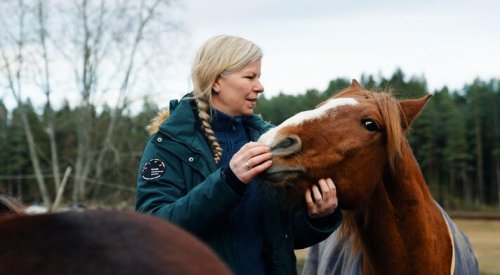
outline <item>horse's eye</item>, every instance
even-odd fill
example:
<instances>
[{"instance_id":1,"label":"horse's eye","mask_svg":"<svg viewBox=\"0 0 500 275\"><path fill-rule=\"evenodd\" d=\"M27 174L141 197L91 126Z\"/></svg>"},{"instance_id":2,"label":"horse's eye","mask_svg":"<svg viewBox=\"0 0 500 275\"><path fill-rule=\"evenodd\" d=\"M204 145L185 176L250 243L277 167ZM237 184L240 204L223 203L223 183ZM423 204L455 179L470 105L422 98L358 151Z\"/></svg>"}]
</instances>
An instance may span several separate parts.
<instances>
[{"instance_id":1,"label":"horse's eye","mask_svg":"<svg viewBox=\"0 0 500 275\"><path fill-rule=\"evenodd\" d=\"M380 130L378 125L377 124L377 123L370 119L365 119L361 121L361 122L364 128L368 130L369 131L378 131Z\"/></svg>"}]
</instances>

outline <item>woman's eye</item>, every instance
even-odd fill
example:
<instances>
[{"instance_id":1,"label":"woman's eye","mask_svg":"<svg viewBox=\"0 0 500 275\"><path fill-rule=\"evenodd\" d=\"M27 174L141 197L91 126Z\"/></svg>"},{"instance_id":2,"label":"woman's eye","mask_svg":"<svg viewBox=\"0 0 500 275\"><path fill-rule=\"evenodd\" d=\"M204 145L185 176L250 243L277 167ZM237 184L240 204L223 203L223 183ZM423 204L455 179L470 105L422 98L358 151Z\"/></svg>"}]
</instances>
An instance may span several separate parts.
<instances>
[{"instance_id":1,"label":"woman's eye","mask_svg":"<svg viewBox=\"0 0 500 275\"><path fill-rule=\"evenodd\" d=\"M365 119L361 121L363 127L369 131L379 131L380 129L376 122L370 119Z\"/></svg>"}]
</instances>

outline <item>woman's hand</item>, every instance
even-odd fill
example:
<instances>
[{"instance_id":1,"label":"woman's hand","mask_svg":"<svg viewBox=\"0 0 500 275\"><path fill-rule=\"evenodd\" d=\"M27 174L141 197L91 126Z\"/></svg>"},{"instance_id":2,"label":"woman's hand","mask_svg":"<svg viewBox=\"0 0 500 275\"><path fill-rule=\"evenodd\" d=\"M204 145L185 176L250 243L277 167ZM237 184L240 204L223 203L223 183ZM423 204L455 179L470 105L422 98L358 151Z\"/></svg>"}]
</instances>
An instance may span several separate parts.
<instances>
[{"instance_id":1,"label":"woman's hand","mask_svg":"<svg viewBox=\"0 0 500 275\"><path fill-rule=\"evenodd\" d=\"M315 184L309 189L306 190L305 194L305 198L307 206L307 210L309 217L314 218L323 217L332 214L336 209L338 205L338 201L336 192L336 188L332 180L330 178L326 179L320 179L317 185Z\"/></svg>"},{"instance_id":2,"label":"woman's hand","mask_svg":"<svg viewBox=\"0 0 500 275\"><path fill-rule=\"evenodd\" d=\"M265 170L270 167L272 163L271 158L272 157L271 150L269 147L257 142L249 142L242 147L239 151L235 153L230 161L229 166L237 178L241 181L247 184L257 175Z\"/></svg>"}]
</instances>

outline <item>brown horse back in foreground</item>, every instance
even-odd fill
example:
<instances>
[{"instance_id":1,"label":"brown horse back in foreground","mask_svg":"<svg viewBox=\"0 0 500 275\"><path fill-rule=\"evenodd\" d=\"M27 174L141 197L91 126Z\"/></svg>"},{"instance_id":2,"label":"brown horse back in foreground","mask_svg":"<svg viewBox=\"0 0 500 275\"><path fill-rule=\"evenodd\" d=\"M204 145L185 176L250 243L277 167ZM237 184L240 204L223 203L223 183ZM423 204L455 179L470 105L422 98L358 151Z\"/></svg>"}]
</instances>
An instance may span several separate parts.
<instances>
[{"instance_id":1,"label":"brown horse back in foreground","mask_svg":"<svg viewBox=\"0 0 500 275\"><path fill-rule=\"evenodd\" d=\"M230 274L229 270L210 249L188 233L173 225L156 218L140 213L96 210L90 210L82 212L70 212L35 215L12 215L0 218L0 274L31 274L35 275L72 274L86 274L90 275L105 274Z\"/></svg>"}]
</instances>

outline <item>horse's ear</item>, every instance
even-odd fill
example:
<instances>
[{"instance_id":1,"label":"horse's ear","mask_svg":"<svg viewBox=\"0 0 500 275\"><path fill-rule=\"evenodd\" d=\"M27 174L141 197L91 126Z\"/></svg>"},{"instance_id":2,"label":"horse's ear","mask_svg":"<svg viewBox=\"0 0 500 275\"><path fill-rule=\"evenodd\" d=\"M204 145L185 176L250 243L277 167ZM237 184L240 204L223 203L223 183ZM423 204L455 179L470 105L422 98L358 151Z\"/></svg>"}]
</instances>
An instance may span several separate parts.
<instances>
[{"instance_id":1,"label":"horse's ear","mask_svg":"<svg viewBox=\"0 0 500 275\"><path fill-rule=\"evenodd\" d=\"M360 85L356 79L352 79L352 81L350 87L351 88L355 88L362 89L361 85Z\"/></svg>"},{"instance_id":2,"label":"horse's ear","mask_svg":"<svg viewBox=\"0 0 500 275\"><path fill-rule=\"evenodd\" d=\"M401 107L401 112L402 110L401 116L402 126L404 130L407 130L412 124L415 119L420 113L427 102L431 96L431 94L429 94L419 99L405 100L398 101Z\"/></svg>"}]
</instances>

